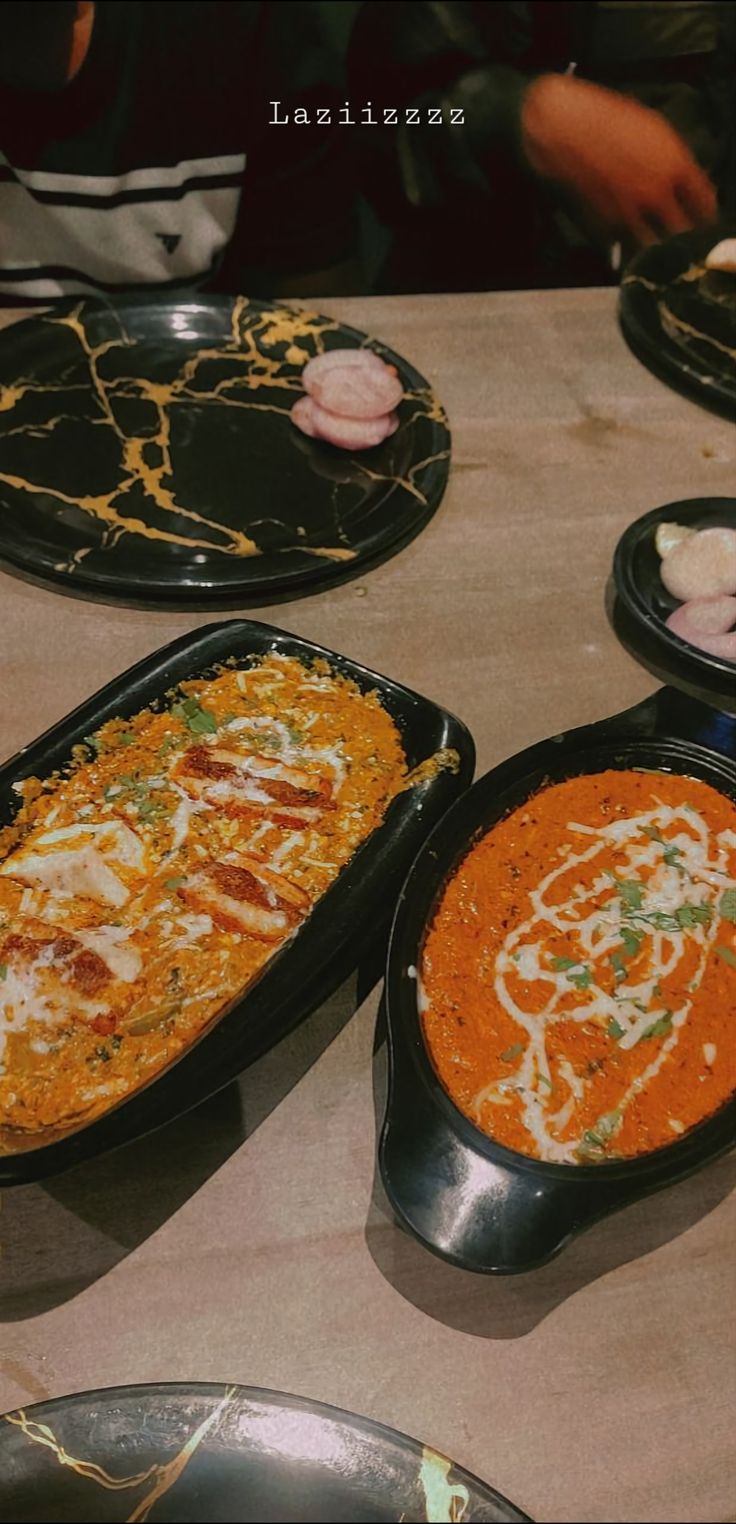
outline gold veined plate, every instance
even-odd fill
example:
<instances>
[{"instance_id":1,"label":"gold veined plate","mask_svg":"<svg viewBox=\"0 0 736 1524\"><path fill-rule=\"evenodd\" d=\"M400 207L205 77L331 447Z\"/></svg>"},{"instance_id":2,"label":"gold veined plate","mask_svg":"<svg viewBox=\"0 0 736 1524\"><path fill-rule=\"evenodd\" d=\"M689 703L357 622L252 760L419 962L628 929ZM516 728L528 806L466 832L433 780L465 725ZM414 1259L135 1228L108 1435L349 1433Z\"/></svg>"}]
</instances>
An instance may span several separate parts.
<instances>
[{"instance_id":1,"label":"gold veined plate","mask_svg":"<svg viewBox=\"0 0 736 1524\"><path fill-rule=\"evenodd\" d=\"M525 1521L528 1517L491 1488L437 1452L389 1428L339 1409L290 1395L253 1388L197 1383L122 1387L74 1395L6 1414L0 1421L0 1498L4 1514L22 1524L41 1518L48 1521L160 1521L176 1519L250 1521L267 1519L328 1521L375 1520L431 1521L435 1524L458 1524L462 1521Z\"/></svg>"},{"instance_id":2,"label":"gold veined plate","mask_svg":"<svg viewBox=\"0 0 736 1524\"><path fill-rule=\"evenodd\" d=\"M365 335L317 313L215 295L176 303L139 298L72 300L6 331L0 349L0 556L31 576L113 601L198 603L216 598L248 604L296 596L356 574L399 549L419 532L441 502L449 470L450 438L445 413L429 385L408 363ZM370 347L396 367L405 389L396 433L374 449L351 453L303 436L290 421L290 409L302 393L301 372L310 357L332 347Z\"/></svg>"},{"instance_id":3,"label":"gold veined plate","mask_svg":"<svg viewBox=\"0 0 736 1524\"><path fill-rule=\"evenodd\" d=\"M633 352L657 376L714 411L736 419L736 275L707 269L704 262L708 252L722 239L734 235L732 226L718 229L706 228L678 235L641 251L631 262L622 279L619 308L622 331Z\"/></svg>"}]
</instances>

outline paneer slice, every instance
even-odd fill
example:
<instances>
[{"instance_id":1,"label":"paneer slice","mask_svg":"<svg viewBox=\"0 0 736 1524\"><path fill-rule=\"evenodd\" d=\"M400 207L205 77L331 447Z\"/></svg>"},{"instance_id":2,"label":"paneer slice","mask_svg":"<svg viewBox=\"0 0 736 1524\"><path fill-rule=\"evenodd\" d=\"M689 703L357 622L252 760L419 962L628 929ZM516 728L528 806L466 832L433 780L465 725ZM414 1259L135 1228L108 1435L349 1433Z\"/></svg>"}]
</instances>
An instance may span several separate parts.
<instances>
[{"instance_id":1,"label":"paneer slice","mask_svg":"<svg viewBox=\"0 0 736 1524\"><path fill-rule=\"evenodd\" d=\"M218 747L201 744L189 749L179 764L173 776L189 795L231 815L265 817L277 824L314 824L326 809L334 808L332 781L257 754L246 754Z\"/></svg>"},{"instance_id":2,"label":"paneer slice","mask_svg":"<svg viewBox=\"0 0 736 1524\"><path fill-rule=\"evenodd\" d=\"M176 891L183 900L197 910L210 915L214 923L226 931L244 933L266 941L281 941L309 909L310 901L305 893L252 855L242 855L235 861L211 861Z\"/></svg>"},{"instance_id":3,"label":"paneer slice","mask_svg":"<svg viewBox=\"0 0 736 1524\"><path fill-rule=\"evenodd\" d=\"M30 885L43 887L53 896L64 898L89 898L118 909L129 899L129 889L114 868L141 871L145 865L143 846L136 834L123 822L115 820L96 824L78 824L43 833L33 838L26 849L18 849L0 867L0 873Z\"/></svg>"}]
</instances>

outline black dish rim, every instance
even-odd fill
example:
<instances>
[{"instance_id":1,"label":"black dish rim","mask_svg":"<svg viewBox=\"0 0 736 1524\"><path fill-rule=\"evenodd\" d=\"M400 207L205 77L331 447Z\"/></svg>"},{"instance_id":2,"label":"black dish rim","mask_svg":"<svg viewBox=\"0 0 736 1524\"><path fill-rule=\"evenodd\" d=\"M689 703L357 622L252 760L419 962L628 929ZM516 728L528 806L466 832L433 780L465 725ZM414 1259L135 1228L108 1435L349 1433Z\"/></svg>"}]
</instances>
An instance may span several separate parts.
<instances>
[{"instance_id":1,"label":"black dish rim","mask_svg":"<svg viewBox=\"0 0 736 1524\"><path fill-rule=\"evenodd\" d=\"M383 822L361 846L316 905L293 939L282 946L240 996L236 996L171 1065L98 1117L54 1140L25 1150L0 1154L0 1187L43 1178L151 1131L204 1101L275 1044L329 997L382 933L409 863L427 832L472 777L476 753L472 737L462 721L432 701L342 655L286 631L247 619L207 625L173 640L127 670L0 767L0 816L11 817L17 800L11 784L32 775L45 776L69 760L73 746L113 715L129 716L165 695L180 682L203 675L233 655L243 664L274 649L306 661L325 660L333 672L353 679L363 691L377 690L386 709L398 724L410 766L443 747L453 747L461 757L456 775L446 769L394 799Z\"/></svg>"},{"instance_id":2,"label":"black dish rim","mask_svg":"<svg viewBox=\"0 0 736 1524\"><path fill-rule=\"evenodd\" d=\"M695 738L708 732L710 720L722 718L708 707L665 688L629 710L531 745L482 776L448 811L419 851L401 893L391 932L387 962L385 997L389 1042L389 1091L379 1146L380 1170L389 1199L406 1227L426 1247L455 1265L481 1273L513 1274L536 1268L554 1258L575 1234L611 1210L685 1176L736 1143L736 1096L673 1143L631 1160L571 1166L534 1159L495 1142L458 1109L437 1077L424 1039L416 996L417 984L406 971L420 968L422 943L444 885L475 842L506 814L548 783L609 768L643 765L645 756L657 752L662 770L700 777L736 802L736 722L731 739L732 756ZM396 1163L407 1143L401 1136L401 1114L414 1106L416 1127L429 1137L434 1129L438 1155L446 1141L468 1160L478 1160L512 1178L532 1207L532 1197L547 1192L558 1207L567 1199L573 1216L565 1232L540 1235L539 1252L520 1258L509 1247L515 1224L504 1223L505 1245L497 1228L488 1231L489 1262L441 1243L417 1225L414 1205L408 1206L406 1179L396 1188ZM615 761L626 752L643 761Z\"/></svg>"},{"instance_id":3,"label":"black dish rim","mask_svg":"<svg viewBox=\"0 0 736 1524\"><path fill-rule=\"evenodd\" d=\"M629 525L618 541L613 557L613 578L615 591L626 617L626 623L621 632L634 654L646 664L653 662L668 681L728 710L736 709L736 664L697 649L668 630L662 618L653 611L635 574L636 554L662 522L696 523L704 517L708 522L701 527L712 527L719 521L736 530L736 497L718 496L693 498L675 501L649 511ZM730 513L733 519L732 526L726 522Z\"/></svg>"},{"instance_id":4,"label":"black dish rim","mask_svg":"<svg viewBox=\"0 0 736 1524\"><path fill-rule=\"evenodd\" d=\"M380 1442L396 1446L403 1452L418 1457L427 1449L447 1460L445 1453L391 1426L339 1406L290 1392L238 1383L203 1381L164 1381L148 1383L125 1383L109 1387L91 1388L9 1410L11 1414L21 1411L35 1421L42 1421L50 1415L78 1405L113 1402L139 1397L189 1398L196 1396L218 1398L230 1389L237 1398L275 1408L303 1411L333 1422L340 1421L352 1429L369 1434ZM470 1485L479 1496L508 1511L509 1524L533 1524L532 1520L506 1497L465 1467L450 1461L455 1479ZM2 1413L0 1421L8 1416Z\"/></svg>"},{"instance_id":5,"label":"black dish rim","mask_svg":"<svg viewBox=\"0 0 736 1524\"><path fill-rule=\"evenodd\" d=\"M427 502L420 513L395 512L390 530L375 531L353 561L342 562L306 555L302 566L291 572L276 568L270 573L222 582L201 577L189 591L169 575L138 580L103 570L91 574L84 560L71 577L49 565L39 565L37 557L0 535L0 567L21 574L35 584L74 597L93 595L101 603L157 610L196 610L204 605L250 608L299 599L358 578L399 552L421 533L442 503L449 477L452 446L450 426L443 409L444 421L432 420L436 454L443 456L434 462L424 482ZM99 295L64 299L40 316L32 312L8 329L3 337L20 334L28 340L28 327L40 328L45 318L62 316L77 309L81 302L115 312L161 311L165 309L230 311L235 298L217 293L167 299L159 293L125 295L111 299ZM429 381L409 362L383 342L348 324L338 323L339 336L362 348L368 347L398 369L412 389L426 389L436 395ZM300 310L288 302L253 299L248 305L257 310ZM242 568L263 568L269 554L243 559ZM348 454L326 444L322 447L337 460ZM303 311L333 322L304 302ZM370 465L372 449L361 453Z\"/></svg>"}]
</instances>

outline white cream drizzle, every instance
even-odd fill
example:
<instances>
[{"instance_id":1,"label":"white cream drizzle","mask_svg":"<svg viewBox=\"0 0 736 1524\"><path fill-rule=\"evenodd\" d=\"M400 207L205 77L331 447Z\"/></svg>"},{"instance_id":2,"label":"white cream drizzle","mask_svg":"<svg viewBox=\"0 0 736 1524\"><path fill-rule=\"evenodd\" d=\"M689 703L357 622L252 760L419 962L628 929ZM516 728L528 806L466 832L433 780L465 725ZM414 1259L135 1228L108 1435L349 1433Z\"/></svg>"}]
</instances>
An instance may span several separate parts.
<instances>
[{"instance_id":1,"label":"white cream drizzle","mask_svg":"<svg viewBox=\"0 0 736 1524\"><path fill-rule=\"evenodd\" d=\"M170 786L179 797L179 803L171 818L170 824L172 833L170 851L178 850L185 842L189 833L191 819L192 815L210 808L209 804L205 801L200 799L194 800L177 784L172 781Z\"/></svg>"},{"instance_id":2,"label":"white cream drizzle","mask_svg":"<svg viewBox=\"0 0 736 1524\"><path fill-rule=\"evenodd\" d=\"M582 1139L560 1137L590 1082L565 1059L558 1064L559 1077L567 1087L568 1097L559 1105L559 1087L551 1088L546 1034L558 1021L607 1024L613 1019L623 1031L618 1044L624 1050L633 1048L660 1018L669 1022L662 1041L655 1040L651 1061L629 1087L616 1107L619 1115L654 1079L678 1043L719 927L718 898L728 883L728 848L736 844L736 834L728 829L713 838L701 816L691 808L657 805L654 809L598 828L571 822L568 829L592 840L581 853L567 852L531 893L531 916L508 934L495 960L494 989L499 1002L529 1038L517 1068L502 1080L487 1085L475 1096L472 1109L477 1118L485 1101L507 1106L514 1091L522 1097L522 1120L544 1160L574 1162ZM560 1003L575 989L574 976L582 976L590 961L621 949L624 930L641 932L646 972L634 981L627 974L618 984L615 998L593 983L579 990L580 1000L574 1008ZM656 993L660 981L675 971L688 945L698 947L698 963L689 995L676 1010L668 1009ZM591 873L597 855L614 845L627 860L618 881L640 882L641 910L629 906L608 874ZM684 904L708 905L711 922L663 930L651 926L644 918L658 912L671 917ZM565 970L556 970L545 948L551 930L574 939L580 960ZM518 992L518 981L544 987L546 998L542 1009L525 1009ZM560 878L585 868L588 879L578 878L560 900L553 897ZM667 833L665 842L641 839L646 826ZM678 855L668 864L664 859L664 848L677 847ZM516 996L508 986L511 974L517 981ZM645 880L639 877L642 868L649 870Z\"/></svg>"}]
</instances>

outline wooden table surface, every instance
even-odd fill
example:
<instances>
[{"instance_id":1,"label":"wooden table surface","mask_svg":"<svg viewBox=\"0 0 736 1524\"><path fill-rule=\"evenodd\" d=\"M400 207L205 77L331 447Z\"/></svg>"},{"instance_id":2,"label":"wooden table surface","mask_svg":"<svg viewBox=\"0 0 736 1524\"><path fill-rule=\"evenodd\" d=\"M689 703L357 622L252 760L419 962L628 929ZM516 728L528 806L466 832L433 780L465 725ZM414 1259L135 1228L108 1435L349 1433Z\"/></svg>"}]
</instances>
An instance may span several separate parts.
<instances>
[{"instance_id":1,"label":"wooden table surface","mask_svg":"<svg viewBox=\"0 0 736 1524\"><path fill-rule=\"evenodd\" d=\"M384 1084L385 1050L372 1057L378 991L357 993L354 980L295 1034L206 1107L139 1144L44 1184L4 1193L0 1215L3 1327L0 1342L0 1410L85 1388L130 1382L194 1379L260 1384L341 1405L415 1435L486 1478L540 1521L719 1521L734 1519L734 1185L736 1155L596 1226L543 1271L509 1279L477 1278L436 1261L395 1226L374 1177L376 1115ZM651 507L691 495L734 493L736 430L671 392L636 363L618 333L613 292L586 291L330 301L327 310L387 341L432 379L447 407L453 431L453 477L440 510L418 541L361 581L256 615L343 652L422 691L462 715L476 736L479 772L546 734L611 714L650 693L656 684L618 645L604 613L604 590L617 537L629 522ZM209 617L115 609L62 597L2 573L2 752L10 754L135 660Z\"/></svg>"}]
</instances>

